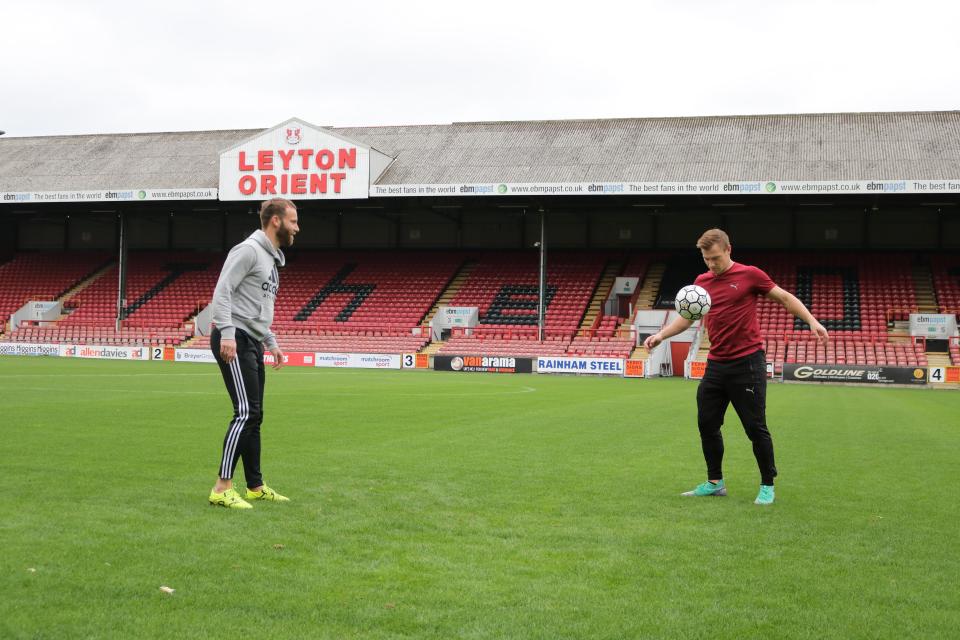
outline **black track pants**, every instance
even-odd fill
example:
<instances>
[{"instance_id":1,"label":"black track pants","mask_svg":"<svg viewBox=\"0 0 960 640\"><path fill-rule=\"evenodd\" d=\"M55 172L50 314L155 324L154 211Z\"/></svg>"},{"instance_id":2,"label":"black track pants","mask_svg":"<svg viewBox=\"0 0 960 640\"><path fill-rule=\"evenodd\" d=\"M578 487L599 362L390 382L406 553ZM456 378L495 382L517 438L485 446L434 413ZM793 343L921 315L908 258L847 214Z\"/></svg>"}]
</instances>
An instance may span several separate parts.
<instances>
[{"instance_id":1,"label":"black track pants","mask_svg":"<svg viewBox=\"0 0 960 640\"><path fill-rule=\"evenodd\" d=\"M753 446L753 451L760 471L762 484L773 485L777 471L775 466L773 442L766 424L766 368L764 351L759 351L748 356L729 362L708 361L705 374L699 385L697 395L699 431L709 479L722 479L722 461L724 450L721 428L728 405L732 403Z\"/></svg>"},{"instance_id":2,"label":"black track pants","mask_svg":"<svg viewBox=\"0 0 960 640\"><path fill-rule=\"evenodd\" d=\"M221 335L219 329L214 329L211 338L211 348L220 368L224 382L233 404L233 416L224 439L222 456L218 474L221 479L232 479L238 459L242 459L247 488L263 485L260 467L260 428L263 416L263 399L265 380L265 370L263 362L263 345L241 330L236 330L237 355L231 363L226 363L220 355Z\"/></svg>"}]
</instances>

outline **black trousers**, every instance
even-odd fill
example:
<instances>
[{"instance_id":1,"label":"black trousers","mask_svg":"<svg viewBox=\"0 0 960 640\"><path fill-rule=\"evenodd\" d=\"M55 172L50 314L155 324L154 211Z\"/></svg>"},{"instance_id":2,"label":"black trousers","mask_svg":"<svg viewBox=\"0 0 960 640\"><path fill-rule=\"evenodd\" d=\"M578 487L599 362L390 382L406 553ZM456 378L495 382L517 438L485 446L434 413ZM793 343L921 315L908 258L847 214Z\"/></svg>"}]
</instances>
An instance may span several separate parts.
<instances>
[{"instance_id":1,"label":"black trousers","mask_svg":"<svg viewBox=\"0 0 960 640\"><path fill-rule=\"evenodd\" d=\"M721 479L724 448L721 430L728 405L732 403L752 444L755 457L760 471L762 484L773 485L776 471L772 438L766 424L766 367L764 351L758 352L733 361L724 362L709 360L697 392L698 424L709 479Z\"/></svg>"},{"instance_id":2,"label":"black trousers","mask_svg":"<svg viewBox=\"0 0 960 640\"><path fill-rule=\"evenodd\" d=\"M237 354L232 363L226 363L220 355L221 335L219 329L214 329L211 336L211 348L218 364L226 387L232 401L234 413L224 438L222 455L218 476L224 479L232 479L238 460L242 459L247 488L257 487L263 484L260 468L260 455L261 451L260 428L263 417L263 400L265 380L265 370L263 362L263 345L240 329L236 329Z\"/></svg>"}]
</instances>

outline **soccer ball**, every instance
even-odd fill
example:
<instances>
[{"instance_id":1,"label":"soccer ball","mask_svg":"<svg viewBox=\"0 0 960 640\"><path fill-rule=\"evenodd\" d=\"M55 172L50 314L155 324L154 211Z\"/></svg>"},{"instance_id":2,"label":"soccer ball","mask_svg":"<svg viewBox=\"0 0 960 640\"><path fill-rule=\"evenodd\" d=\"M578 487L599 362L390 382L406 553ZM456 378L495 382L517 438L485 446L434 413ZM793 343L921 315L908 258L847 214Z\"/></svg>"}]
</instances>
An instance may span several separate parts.
<instances>
[{"instance_id":1,"label":"soccer ball","mask_svg":"<svg viewBox=\"0 0 960 640\"><path fill-rule=\"evenodd\" d=\"M675 307L680 316L688 320L694 321L700 319L709 312L711 304L711 298L707 291L701 287L696 285L688 285L680 289L677 294L675 300Z\"/></svg>"}]
</instances>

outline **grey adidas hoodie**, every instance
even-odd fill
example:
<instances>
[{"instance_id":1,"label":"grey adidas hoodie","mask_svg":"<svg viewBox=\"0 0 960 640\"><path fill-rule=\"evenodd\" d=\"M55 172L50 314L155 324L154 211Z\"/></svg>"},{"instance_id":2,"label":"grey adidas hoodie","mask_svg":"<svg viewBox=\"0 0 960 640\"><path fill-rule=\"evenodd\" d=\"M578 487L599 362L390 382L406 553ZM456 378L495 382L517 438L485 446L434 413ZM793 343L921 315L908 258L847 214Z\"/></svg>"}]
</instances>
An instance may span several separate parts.
<instances>
[{"instance_id":1,"label":"grey adidas hoodie","mask_svg":"<svg viewBox=\"0 0 960 640\"><path fill-rule=\"evenodd\" d=\"M262 230L257 230L230 251L223 266L213 297L213 324L220 330L222 338L235 340L235 331L238 327L270 349L277 346L276 338L270 329L273 319L275 299L279 289L279 276L277 268L285 265L285 257L280 249L276 249Z\"/></svg>"}]
</instances>

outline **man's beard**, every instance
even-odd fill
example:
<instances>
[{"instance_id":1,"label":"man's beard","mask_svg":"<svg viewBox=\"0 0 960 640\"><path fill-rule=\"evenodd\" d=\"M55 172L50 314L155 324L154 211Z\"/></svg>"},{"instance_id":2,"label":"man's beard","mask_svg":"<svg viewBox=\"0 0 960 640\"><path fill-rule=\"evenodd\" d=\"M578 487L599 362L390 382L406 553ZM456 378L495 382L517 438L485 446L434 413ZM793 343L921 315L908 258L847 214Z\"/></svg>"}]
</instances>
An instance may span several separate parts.
<instances>
[{"instance_id":1,"label":"man's beard","mask_svg":"<svg viewBox=\"0 0 960 640\"><path fill-rule=\"evenodd\" d=\"M277 237L280 242L281 246L286 247L292 246L294 242L294 237L285 227L280 227L277 231Z\"/></svg>"}]
</instances>

